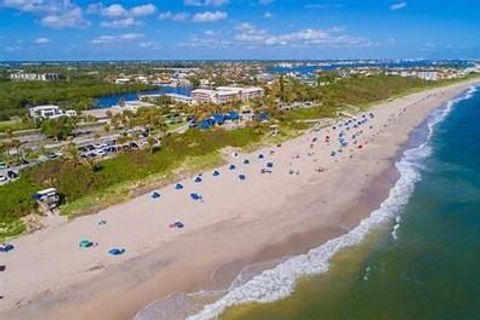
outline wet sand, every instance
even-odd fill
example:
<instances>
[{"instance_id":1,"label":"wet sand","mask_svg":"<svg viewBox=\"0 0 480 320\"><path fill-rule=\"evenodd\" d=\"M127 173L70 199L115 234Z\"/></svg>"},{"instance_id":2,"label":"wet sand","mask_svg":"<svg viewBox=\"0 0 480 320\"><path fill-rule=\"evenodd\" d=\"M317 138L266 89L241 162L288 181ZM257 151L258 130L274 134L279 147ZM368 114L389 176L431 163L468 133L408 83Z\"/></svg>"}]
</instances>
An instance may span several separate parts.
<instances>
[{"instance_id":1,"label":"wet sand","mask_svg":"<svg viewBox=\"0 0 480 320\"><path fill-rule=\"evenodd\" d=\"M131 319L137 311L150 302L174 293L189 292L227 286L245 266L262 262L270 263L286 256L299 254L351 229L385 198L396 176L392 167L393 159L413 128L419 125L432 110L469 87L469 82L415 94L376 106L372 111L376 116L357 130L364 130L358 142L362 149L352 145L333 158L329 153L338 148L337 137L339 130L330 128L311 132L273 148L275 153L271 155L268 149L230 159L237 169L219 168L220 177L212 177L210 172L203 173L204 182L183 181L184 190L174 190L172 185L159 190L162 196L159 200L153 200L147 195L105 210L94 216L82 217L63 225L34 233L15 240L16 250L5 256L6 272L2 274L4 299L0 303L0 317L11 319L86 319ZM96 247L86 250L78 249L78 241L85 236L99 243ZM106 251L114 246L127 248L126 254L116 257L109 256ZM267 161L275 162L271 174L260 174ZM189 198L189 192L201 193L205 201L200 203ZM167 226L176 220L181 220L186 226L182 229L172 229ZM97 226L99 218L106 219L107 225ZM255 157L261 152L268 159L260 160ZM237 178L239 174L246 174L245 182ZM320 173L315 170L320 166L328 170ZM252 162L247 165L241 163L246 157ZM315 136L318 140L310 149L310 144ZM331 137L329 144L324 142L327 135Z\"/></svg>"}]
</instances>

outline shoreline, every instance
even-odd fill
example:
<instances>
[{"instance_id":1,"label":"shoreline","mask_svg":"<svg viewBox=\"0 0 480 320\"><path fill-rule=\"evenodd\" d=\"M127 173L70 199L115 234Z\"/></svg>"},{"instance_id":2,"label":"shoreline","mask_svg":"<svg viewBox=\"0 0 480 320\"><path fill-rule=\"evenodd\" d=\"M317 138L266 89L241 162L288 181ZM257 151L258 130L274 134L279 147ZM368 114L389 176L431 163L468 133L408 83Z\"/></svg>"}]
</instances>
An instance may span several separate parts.
<instances>
[{"instance_id":1,"label":"shoreline","mask_svg":"<svg viewBox=\"0 0 480 320\"><path fill-rule=\"evenodd\" d=\"M343 200L341 205L334 203L341 200L333 194L324 197L312 194L308 189L312 186L321 186L323 177L331 183L330 188L340 187L345 175L327 172L324 176L302 179L292 194L276 185L265 185L287 196L279 201L275 194L251 199L273 201L266 205L249 207L249 212L235 212L226 218L222 217L191 231L161 239L157 248L140 248L136 257L123 259L121 263L104 264L109 273L91 270L88 277L82 275L67 279L70 286L48 289L48 295L33 300L10 313L8 309L1 313L16 319L31 318L34 314L37 319L64 318L78 319L93 316L103 319L129 319L147 303L174 292L192 292L202 288L227 286L244 266L254 263L260 263L304 253L306 248L313 248L352 229L380 203L384 200L396 177L392 172L395 157L413 129L423 122L428 114L441 105L437 100L448 101L471 85L466 83L427 91L432 92L450 91L446 97L434 97L428 109L419 114L412 111L408 116L412 118L408 128L392 121L391 127L399 126L395 142L390 143L392 131L383 136L379 135L371 146L381 157L360 153L356 156L362 164L363 172L353 171L357 166L347 160L338 165L343 170L353 170L348 178L355 182L356 190L344 190L349 201ZM316 210L319 205L332 209L320 219ZM308 200L312 202L299 207L304 211L293 217L289 213ZM399 101L384 103L400 110ZM220 271L212 283L212 268ZM301 141L301 136L285 148L294 148L295 141ZM275 182L290 181L280 176ZM424 97L427 93L423 92L412 95ZM91 222L91 216L80 220ZM369 160L376 160L375 165L368 164ZM234 191L243 192L235 187L229 185ZM373 112L378 112L380 107L373 108ZM286 220L277 223L277 218ZM202 243L210 246L205 249ZM222 209L235 210L231 207ZM279 206L283 212L278 213ZM91 272L96 273L92 278ZM336 170L332 165L332 172Z\"/></svg>"}]
</instances>

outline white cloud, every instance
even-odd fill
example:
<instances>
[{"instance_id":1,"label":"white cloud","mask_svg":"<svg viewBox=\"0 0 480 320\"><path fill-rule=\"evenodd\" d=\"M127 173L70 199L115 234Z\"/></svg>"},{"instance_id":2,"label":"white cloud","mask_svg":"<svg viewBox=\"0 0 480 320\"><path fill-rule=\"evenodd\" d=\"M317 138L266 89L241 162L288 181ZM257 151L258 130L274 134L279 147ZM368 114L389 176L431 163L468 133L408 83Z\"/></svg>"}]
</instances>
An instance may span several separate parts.
<instances>
[{"instance_id":1,"label":"white cloud","mask_svg":"<svg viewBox=\"0 0 480 320\"><path fill-rule=\"evenodd\" d=\"M127 12L127 10L120 4L113 4L103 8L100 8L100 14L104 16L111 17L119 17L124 16Z\"/></svg>"},{"instance_id":2,"label":"white cloud","mask_svg":"<svg viewBox=\"0 0 480 320\"><path fill-rule=\"evenodd\" d=\"M158 44L154 42L150 41L144 41L146 42L141 42L137 45L141 48L149 49L153 49L156 50L161 49L161 46Z\"/></svg>"},{"instance_id":3,"label":"white cloud","mask_svg":"<svg viewBox=\"0 0 480 320\"><path fill-rule=\"evenodd\" d=\"M87 12L94 14L97 14L104 17L109 20L101 22L100 26L108 28L126 28L144 25L141 21L137 20L138 18L148 16L153 14L157 11L155 5L151 4L144 4L136 6L129 8L124 7L122 4L116 3L106 6L102 3L95 3L97 4L92 4L87 7Z\"/></svg>"},{"instance_id":4,"label":"white cloud","mask_svg":"<svg viewBox=\"0 0 480 320\"><path fill-rule=\"evenodd\" d=\"M274 15L270 12L268 11L264 13L264 18L270 19L274 17Z\"/></svg>"},{"instance_id":5,"label":"white cloud","mask_svg":"<svg viewBox=\"0 0 480 320\"><path fill-rule=\"evenodd\" d=\"M41 45L46 44L52 41L49 41L51 40L45 37L37 37L39 38L35 39L34 44Z\"/></svg>"},{"instance_id":6,"label":"white cloud","mask_svg":"<svg viewBox=\"0 0 480 320\"><path fill-rule=\"evenodd\" d=\"M124 7L124 5L117 3L106 6L102 3L95 3L97 4L92 4L87 7L87 12L100 15L106 17L112 18L129 17L141 17L151 15L155 13L156 9L155 5L151 4L145 4L136 6L129 8Z\"/></svg>"},{"instance_id":7,"label":"white cloud","mask_svg":"<svg viewBox=\"0 0 480 320\"><path fill-rule=\"evenodd\" d=\"M105 21L101 22L100 26L102 27L109 28L126 28L136 26L140 26L143 24L139 21L138 21L131 17L127 17L129 18L117 19L118 20Z\"/></svg>"},{"instance_id":8,"label":"white cloud","mask_svg":"<svg viewBox=\"0 0 480 320\"><path fill-rule=\"evenodd\" d=\"M195 22L212 22L216 21L225 20L228 16L229 15L225 12L219 11L213 12L208 11L201 13L197 13L192 17L192 21Z\"/></svg>"},{"instance_id":9,"label":"white cloud","mask_svg":"<svg viewBox=\"0 0 480 320\"><path fill-rule=\"evenodd\" d=\"M263 29L259 29L248 23L242 23L234 29L238 32L234 37L235 42L249 45L286 46L309 46L332 47L345 47L370 46L371 42L367 39L353 36L344 33L344 28L340 27L334 27L327 29L317 29L307 28L284 34L272 34Z\"/></svg>"},{"instance_id":10,"label":"white cloud","mask_svg":"<svg viewBox=\"0 0 480 320\"><path fill-rule=\"evenodd\" d=\"M162 12L158 15L158 19L161 20L168 20L180 22L181 21L185 21L189 19L190 18L190 14L185 12L173 13L170 11L165 11L167 12Z\"/></svg>"},{"instance_id":11,"label":"white cloud","mask_svg":"<svg viewBox=\"0 0 480 320\"><path fill-rule=\"evenodd\" d=\"M130 14L135 17L139 17L151 15L155 13L156 11L156 7L152 4L144 4L146 5L141 5L133 7L130 10Z\"/></svg>"},{"instance_id":12,"label":"white cloud","mask_svg":"<svg viewBox=\"0 0 480 320\"><path fill-rule=\"evenodd\" d=\"M185 0L184 3L185 5L190 6L208 6L217 7L227 5L229 2L229 0Z\"/></svg>"},{"instance_id":13,"label":"white cloud","mask_svg":"<svg viewBox=\"0 0 480 320\"><path fill-rule=\"evenodd\" d=\"M407 2L403 1L404 2L400 2L392 4L389 8L391 11L395 11L400 10L406 7L407 6Z\"/></svg>"},{"instance_id":14,"label":"white cloud","mask_svg":"<svg viewBox=\"0 0 480 320\"><path fill-rule=\"evenodd\" d=\"M44 16L41 20L42 25L51 27L55 28L74 27L84 27L90 24L88 21L83 18L83 12L80 7L76 7L71 9L64 12L57 13Z\"/></svg>"},{"instance_id":15,"label":"white cloud","mask_svg":"<svg viewBox=\"0 0 480 320\"><path fill-rule=\"evenodd\" d=\"M125 33L127 34L115 35L103 35L96 38L92 40L92 43L101 45L104 44L112 44L125 43L138 41L144 38L144 34L134 33Z\"/></svg>"},{"instance_id":16,"label":"white cloud","mask_svg":"<svg viewBox=\"0 0 480 320\"><path fill-rule=\"evenodd\" d=\"M8 8L19 11L23 13L28 13L40 16L39 20L42 25L56 28L71 27L84 27L89 25L88 21L83 18L83 9L69 0L4 0L0 2L0 7Z\"/></svg>"}]
</instances>

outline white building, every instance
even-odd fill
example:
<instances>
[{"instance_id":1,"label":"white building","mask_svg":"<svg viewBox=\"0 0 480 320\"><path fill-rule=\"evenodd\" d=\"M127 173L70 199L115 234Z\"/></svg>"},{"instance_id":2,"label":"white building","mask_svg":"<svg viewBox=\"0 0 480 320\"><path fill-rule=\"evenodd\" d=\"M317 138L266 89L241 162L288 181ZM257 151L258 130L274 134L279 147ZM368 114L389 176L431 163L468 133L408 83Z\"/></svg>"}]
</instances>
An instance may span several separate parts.
<instances>
[{"instance_id":1,"label":"white building","mask_svg":"<svg viewBox=\"0 0 480 320\"><path fill-rule=\"evenodd\" d=\"M189 104L193 102L193 101L192 97L191 97L184 95L172 93L168 93L164 95L170 98L174 101L178 102L185 103Z\"/></svg>"},{"instance_id":2,"label":"white building","mask_svg":"<svg viewBox=\"0 0 480 320\"><path fill-rule=\"evenodd\" d=\"M216 88L216 90L200 89L193 90L191 94L193 101L198 102L211 102L217 104L221 104L228 103L234 101L238 101L247 102L252 99L261 98L264 94L264 89L257 87L249 87L245 88L239 87L230 87L225 86Z\"/></svg>"},{"instance_id":3,"label":"white building","mask_svg":"<svg viewBox=\"0 0 480 320\"><path fill-rule=\"evenodd\" d=\"M196 89L191 92L191 96L194 102L212 102L213 100L213 98L216 92L214 90L204 89Z\"/></svg>"},{"instance_id":4,"label":"white building","mask_svg":"<svg viewBox=\"0 0 480 320\"><path fill-rule=\"evenodd\" d=\"M130 79L126 78L118 78L116 79L115 80L115 84L128 84L130 81Z\"/></svg>"},{"instance_id":5,"label":"white building","mask_svg":"<svg viewBox=\"0 0 480 320\"><path fill-rule=\"evenodd\" d=\"M53 119L58 118L64 116L70 117L74 117L77 116L77 112L74 110L68 110L64 111L59 107L55 105L44 105L40 106L36 106L29 109L30 116L35 120L44 119Z\"/></svg>"},{"instance_id":6,"label":"white building","mask_svg":"<svg viewBox=\"0 0 480 320\"><path fill-rule=\"evenodd\" d=\"M14 81L57 81L61 78L60 74L56 73L29 73L20 72L16 73L10 74L10 79Z\"/></svg>"}]
</instances>

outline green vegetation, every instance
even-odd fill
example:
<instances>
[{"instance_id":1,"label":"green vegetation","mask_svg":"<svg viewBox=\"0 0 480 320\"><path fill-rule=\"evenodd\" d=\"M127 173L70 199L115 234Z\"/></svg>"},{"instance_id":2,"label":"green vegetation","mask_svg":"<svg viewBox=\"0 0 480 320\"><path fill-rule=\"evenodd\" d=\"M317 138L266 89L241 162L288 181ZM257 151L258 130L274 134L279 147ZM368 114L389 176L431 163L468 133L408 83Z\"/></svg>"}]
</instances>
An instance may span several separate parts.
<instances>
[{"instance_id":1,"label":"green vegetation","mask_svg":"<svg viewBox=\"0 0 480 320\"><path fill-rule=\"evenodd\" d=\"M14 120L0 121L0 132L6 133L23 130L32 129L35 127L33 123L29 121L22 119L17 119L19 120Z\"/></svg>"},{"instance_id":2,"label":"green vegetation","mask_svg":"<svg viewBox=\"0 0 480 320\"><path fill-rule=\"evenodd\" d=\"M69 117L62 117L55 119L48 119L43 121L41 125L41 132L46 136L50 138L54 138L58 140L62 140L71 135L76 126L75 120Z\"/></svg>"},{"instance_id":3,"label":"green vegetation","mask_svg":"<svg viewBox=\"0 0 480 320\"><path fill-rule=\"evenodd\" d=\"M149 142L152 146L143 150L121 154L114 158L97 162L80 160L76 149L70 145L66 148L63 159L50 161L24 171L20 179L4 186L0 187L0 222L10 227L0 229L0 237L22 229L18 219L34 211L35 204L31 197L34 192L47 187L54 187L65 196L66 202L61 212L68 215L82 214L94 208L102 207L125 200L135 190L146 189L159 181L175 177L175 172L201 169L219 163L219 150L228 146L248 149L266 140L268 125L253 123L250 127L229 131L217 128L208 131L190 130L183 134L173 134L165 136L160 149L154 150L153 145L154 141ZM252 106L255 110L267 111L280 126L281 135L267 141L276 141L297 135L309 126L304 120L335 117L339 111L349 110L353 107L365 107L375 102L432 86L432 83L410 78L374 76L361 78L356 77L337 80L323 86L308 86L295 81L285 79L280 89L279 83L268 90L269 95ZM166 129L164 112L169 106L141 110L135 114L127 112L112 117L111 127L116 128L128 128L138 125L143 125L162 132ZM199 116L217 111L223 108L232 109L234 106L215 106L206 104L200 105L193 111L187 106L177 106L178 112ZM314 101L311 107L287 111L279 108L274 98L281 98L285 101ZM444 83L434 83L438 86Z\"/></svg>"},{"instance_id":4,"label":"green vegetation","mask_svg":"<svg viewBox=\"0 0 480 320\"><path fill-rule=\"evenodd\" d=\"M89 204L95 204L99 197L111 194L124 197L130 191L132 183L142 181L150 176L164 177L170 175L174 170L204 167L208 164L218 162L218 151L222 148L228 146L241 148L260 141L262 134L266 132L266 128L260 126L255 128L249 127L231 131L220 129L205 131L191 130L181 135L175 134L166 137L160 150L155 151L145 150L121 154L114 158L101 161L96 163L89 161L79 161L68 156L64 159L47 162L37 167L31 168L23 172L21 178L0 188L0 221L11 221L15 218L19 218L34 211L35 204L31 196L38 190L49 187L55 187L60 193L64 195L70 207L66 212L75 213L79 207L84 209L85 200ZM118 194L118 188L124 191Z\"/></svg>"},{"instance_id":5,"label":"green vegetation","mask_svg":"<svg viewBox=\"0 0 480 320\"><path fill-rule=\"evenodd\" d=\"M87 79L77 79L69 81L45 82L36 81L24 82L14 82L8 81L4 82L0 82L0 120L7 120L14 116L24 116L26 113L26 107L33 105L56 103L63 107L81 110L90 108L93 104L92 99L103 95L129 92L134 91L144 91L152 88L151 86L139 84L125 85L117 85L97 80L85 78Z\"/></svg>"}]
</instances>

